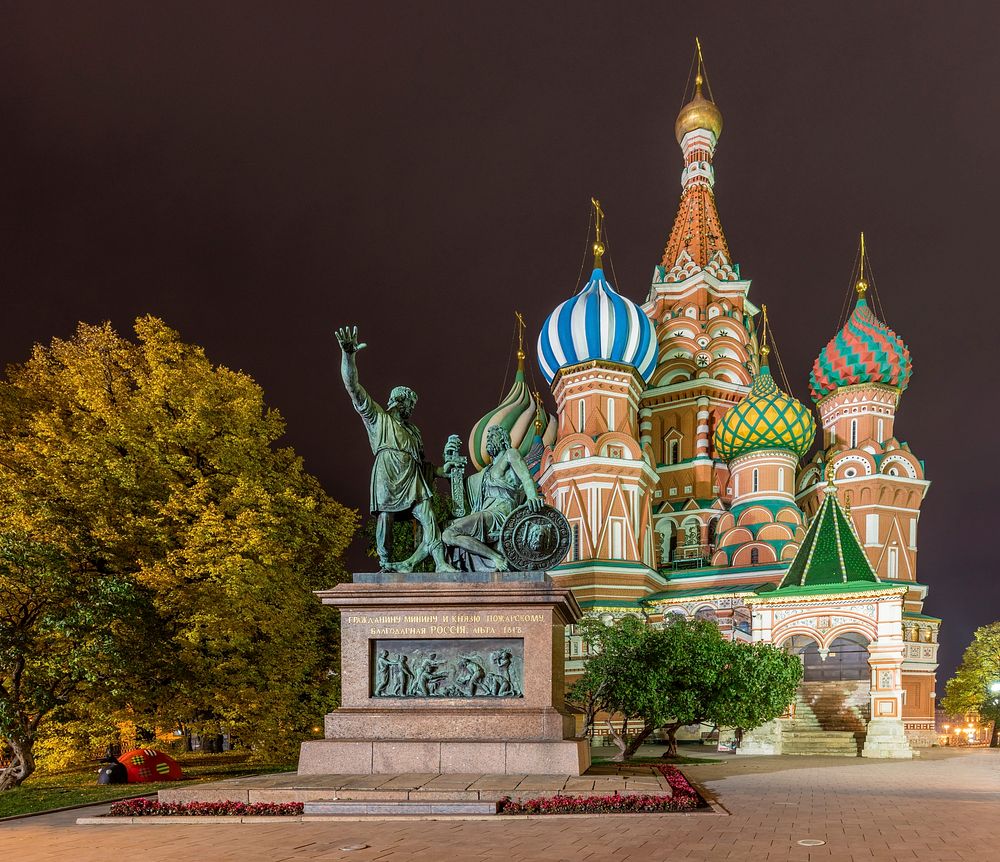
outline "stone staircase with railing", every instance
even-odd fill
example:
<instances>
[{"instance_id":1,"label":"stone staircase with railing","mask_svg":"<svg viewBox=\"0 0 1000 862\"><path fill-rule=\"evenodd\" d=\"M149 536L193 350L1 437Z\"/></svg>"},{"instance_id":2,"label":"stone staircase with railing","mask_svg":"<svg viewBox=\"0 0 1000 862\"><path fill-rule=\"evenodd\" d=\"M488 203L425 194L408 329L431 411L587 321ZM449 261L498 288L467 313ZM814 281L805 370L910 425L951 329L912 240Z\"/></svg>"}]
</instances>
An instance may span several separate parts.
<instances>
[{"instance_id":1,"label":"stone staircase with railing","mask_svg":"<svg viewBox=\"0 0 1000 862\"><path fill-rule=\"evenodd\" d=\"M793 718L782 719L781 749L783 754L798 755L859 756L864 745L869 710L868 681L845 681L841 682L805 682L800 685L796 698Z\"/></svg>"}]
</instances>

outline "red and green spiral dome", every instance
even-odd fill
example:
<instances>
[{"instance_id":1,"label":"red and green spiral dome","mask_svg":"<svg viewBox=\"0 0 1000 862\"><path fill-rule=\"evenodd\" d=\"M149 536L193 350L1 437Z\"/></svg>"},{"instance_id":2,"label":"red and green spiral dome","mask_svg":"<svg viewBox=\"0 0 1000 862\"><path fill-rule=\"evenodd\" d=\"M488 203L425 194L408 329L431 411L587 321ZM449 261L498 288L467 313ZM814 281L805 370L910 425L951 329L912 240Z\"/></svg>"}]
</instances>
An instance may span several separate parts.
<instances>
[{"instance_id":1,"label":"red and green spiral dome","mask_svg":"<svg viewBox=\"0 0 1000 862\"><path fill-rule=\"evenodd\" d=\"M912 371L912 365L909 350L898 335L875 316L862 295L846 324L826 346L814 362L810 377L810 390L814 401L818 401L840 388L857 384L876 383L896 387L901 393L908 384Z\"/></svg>"}]
</instances>

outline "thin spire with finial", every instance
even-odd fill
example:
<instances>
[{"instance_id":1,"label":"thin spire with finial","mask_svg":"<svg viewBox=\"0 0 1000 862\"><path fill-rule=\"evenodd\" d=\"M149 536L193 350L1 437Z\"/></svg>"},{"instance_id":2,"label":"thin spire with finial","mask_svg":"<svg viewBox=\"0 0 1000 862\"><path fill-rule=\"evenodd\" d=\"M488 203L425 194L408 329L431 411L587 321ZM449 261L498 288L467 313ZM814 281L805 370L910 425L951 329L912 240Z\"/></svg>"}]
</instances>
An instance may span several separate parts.
<instances>
[{"instance_id":1,"label":"thin spire with finial","mask_svg":"<svg viewBox=\"0 0 1000 862\"><path fill-rule=\"evenodd\" d=\"M599 269L603 268L602 257L605 252L605 246L602 240L602 231L604 214L598 199L592 197L591 201L595 211L595 240L593 245L594 259L594 268Z\"/></svg>"},{"instance_id":2,"label":"thin spire with finial","mask_svg":"<svg viewBox=\"0 0 1000 862\"><path fill-rule=\"evenodd\" d=\"M762 342L759 350L760 358L760 365L765 368L768 364L768 358L770 350L767 344L767 339L769 324L766 304L762 304L761 309L763 317L762 320Z\"/></svg>"},{"instance_id":3,"label":"thin spire with finial","mask_svg":"<svg viewBox=\"0 0 1000 862\"><path fill-rule=\"evenodd\" d=\"M696 35L696 43L697 61L695 83L695 95L700 97L703 80L704 62L700 42L700 38Z\"/></svg>"},{"instance_id":4,"label":"thin spire with finial","mask_svg":"<svg viewBox=\"0 0 1000 862\"><path fill-rule=\"evenodd\" d=\"M524 372L524 362L526 358L526 353L524 349L524 333L526 326L523 316L519 311L515 310L514 313L518 330L518 348L517 352L518 366L518 370Z\"/></svg>"},{"instance_id":5,"label":"thin spire with finial","mask_svg":"<svg viewBox=\"0 0 1000 862\"><path fill-rule=\"evenodd\" d=\"M831 460L827 462L825 472L826 472L827 486L828 490L834 490L836 486L834 480L834 462Z\"/></svg>"},{"instance_id":6,"label":"thin spire with finial","mask_svg":"<svg viewBox=\"0 0 1000 862\"><path fill-rule=\"evenodd\" d=\"M855 287L856 292L859 299L864 298L868 289L868 284L864 278L865 266L865 256L866 258L864 231L860 232L860 256L859 279Z\"/></svg>"},{"instance_id":7,"label":"thin spire with finial","mask_svg":"<svg viewBox=\"0 0 1000 862\"><path fill-rule=\"evenodd\" d=\"M706 85L709 100L713 100L711 85L708 78L707 69L704 61L700 38L696 35L696 66L695 89L695 98L702 96L702 85Z\"/></svg>"}]
</instances>

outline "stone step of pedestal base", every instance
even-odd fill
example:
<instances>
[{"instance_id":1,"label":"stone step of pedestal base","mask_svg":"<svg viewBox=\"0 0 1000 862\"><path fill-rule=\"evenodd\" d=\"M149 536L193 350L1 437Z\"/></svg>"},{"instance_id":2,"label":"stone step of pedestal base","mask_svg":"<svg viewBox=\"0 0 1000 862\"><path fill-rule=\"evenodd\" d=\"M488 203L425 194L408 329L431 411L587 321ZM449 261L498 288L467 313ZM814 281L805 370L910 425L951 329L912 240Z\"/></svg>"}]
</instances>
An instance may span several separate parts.
<instances>
[{"instance_id":1,"label":"stone step of pedestal base","mask_svg":"<svg viewBox=\"0 0 1000 862\"><path fill-rule=\"evenodd\" d=\"M858 757L860 753L856 747L844 748L821 745L817 746L793 746L782 746L782 754L792 756L803 756L807 755L816 756L835 756Z\"/></svg>"},{"instance_id":2,"label":"stone step of pedestal base","mask_svg":"<svg viewBox=\"0 0 1000 862\"><path fill-rule=\"evenodd\" d=\"M783 747L782 754L789 756L816 756L839 757L859 757L860 753L855 749L850 750L830 749L824 747L808 748L794 748L788 749Z\"/></svg>"},{"instance_id":3,"label":"stone step of pedestal base","mask_svg":"<svg viewBox=\"0 0 1000 862\"><path fill-rule=\"evenodd\" d=\"M794 755L858 756L860 750L859 735L854 732L841 730L829 731L810 729L798 729L790 730L786 728L782 734L782 754Z\"/></svg>"},{"instance_id":4,"label":"stone step of pedestal base","mask_svg":"<svg viewBox=\"0 0 1000 862\"><path fill-rule=\"evenodd\" d=\"M433 800L419 801L401 800L393 801L337 800L318 800L304 803L304 815L411 815L415 816L438 815L496 815L498 802Z\"/></svg>"}]
</instances>

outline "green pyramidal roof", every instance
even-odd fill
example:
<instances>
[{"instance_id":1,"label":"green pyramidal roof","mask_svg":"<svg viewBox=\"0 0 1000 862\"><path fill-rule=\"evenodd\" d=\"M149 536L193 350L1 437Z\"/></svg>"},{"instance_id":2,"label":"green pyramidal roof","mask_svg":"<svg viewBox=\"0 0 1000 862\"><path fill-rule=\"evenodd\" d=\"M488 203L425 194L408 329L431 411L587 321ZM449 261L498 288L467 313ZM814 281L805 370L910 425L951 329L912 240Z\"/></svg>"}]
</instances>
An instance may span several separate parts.
<instances>
[{"instance_id":1,"label":"green pyramidal roof","mask_svg":"<svg viewBox=\"0 0 1000 862\"><path fill-rule=\"evenodd\" d=\"M841 587L845 584L853 584L856 588L868 584L881 584L866 555L855 532L851 518L842 510L833 486L828 486L822 503L807 532L804 540L778 588L802 588Z\"/></svg>"}]
</instances>

